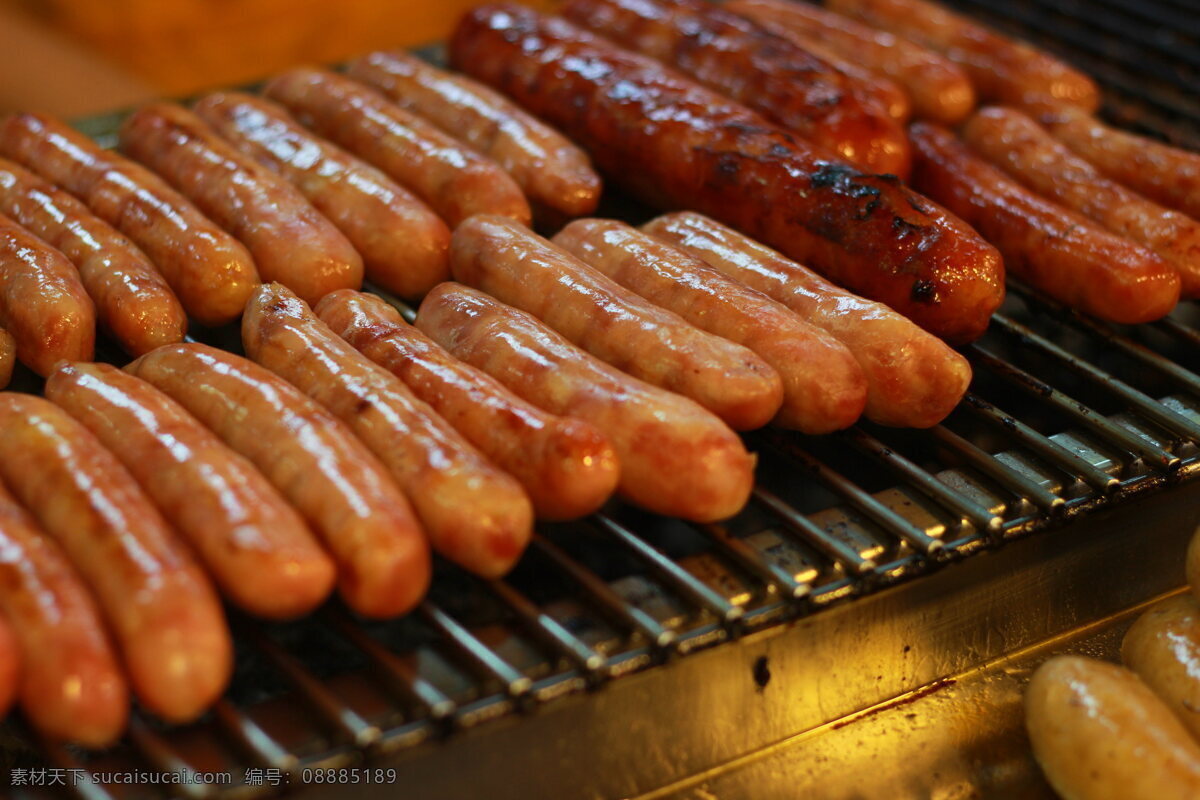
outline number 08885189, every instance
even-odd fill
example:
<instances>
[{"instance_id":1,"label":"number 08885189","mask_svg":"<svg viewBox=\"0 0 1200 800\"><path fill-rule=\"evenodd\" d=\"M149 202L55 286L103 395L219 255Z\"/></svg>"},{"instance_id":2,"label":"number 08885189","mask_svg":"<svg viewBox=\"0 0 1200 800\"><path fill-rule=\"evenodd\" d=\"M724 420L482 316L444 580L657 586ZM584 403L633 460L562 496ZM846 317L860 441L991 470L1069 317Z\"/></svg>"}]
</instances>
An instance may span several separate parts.
<instances>
[{"instance_id":1,"label":"number 08885189","mask_svg":"<svg viewBox=\"0 0 1200 800\"><path fill-rule=\"evenodd\" d=\"M368 768L364 767L352 768L306 768L302 770L301 778L303 783L320 784L388 784L395 783L397 779L397 771L392 768Z\"/></svg>"}]
</instances>

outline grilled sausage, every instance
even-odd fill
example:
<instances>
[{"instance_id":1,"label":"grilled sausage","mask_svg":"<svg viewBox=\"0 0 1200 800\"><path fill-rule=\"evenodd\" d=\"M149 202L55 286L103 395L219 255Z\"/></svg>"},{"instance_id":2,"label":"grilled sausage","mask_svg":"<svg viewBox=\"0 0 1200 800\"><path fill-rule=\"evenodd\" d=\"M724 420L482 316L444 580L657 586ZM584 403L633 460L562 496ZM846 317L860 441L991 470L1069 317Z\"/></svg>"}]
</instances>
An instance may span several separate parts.
<instances>
[{"instance_id":1,"label":"grilled sausage","mask_svg":"<svg viewBox=\"0 0 1200 800\"><path fill-rule=\"evenodd\" d=\"M250 249L263 281L280 281L314 303L331 290L361 287L363 272L362 259L342 234L306 200L295 187L259 163L240 154L195 115L180 106L164 103L145 104L124 121L120 133L121 150L156 171Z\"/></svg>"},{"instance_id":2,"label":"grilled sausage","mask_svg":"<svg viewBox=\"0 0 1200 800\"><path fill-rule=\"evenodd\" d=\"M129 240L95 215L79 200L13 163L0 159L0 211L64 254L76 267L85 290L94 303L98 321L129 354L136 356L163 344L181 341L187 332L187 319L185 311L165 280L145 255Z\"/></svg>"},{"instance_id":3,"label":"grilled sausage","mask_svg":"<svg viewBox=\"0 0 1200 800\"><path fill-rule=\"evenodd\" d=\"M826 5L832 10L910 40L944 54L962 67L969 77L981 100L1017 105L1030 101L1075 106L1094 112L1100 105L1100 93L1095 83L1086 75L1044 52L1025 43L1006 38L958 14L927 0L830 0Z\"/></svg>"},{"instance_id":4,"label":"grilled sausage","mask_svg":"<svg viewBox=\"0 0 1200 800\"><path fill-rule=\"evenodd\" d=\"M302 127L280 106L270 101L237 92L211 94L197 103L193 110L220 134L245 153L287 179L345 235L362 256L367 277L382 288L407 298L418 298L448 276L447 254L450 232L440 218L419 199L378 170Z\"/></svg>"},{"instance_id":5,"label":"grilled sausage","mask_svg":"<svg viewBox=\"0 0 1200 800\"><path fill-rule=\"evenodd\" d=\"M16 357L16 343L14 337L5 330L0 327L0 389L4 388L10 383L15 365Z\"/></svg>"},{"instance_id":6,"label":"grilled sausage","mask_svg":"<svg viewBox=\"0 0 1200 800\"><path fill-rule=\"evenodd\" d=\"M492 465L427 405L413 396L398 379L360 353L330 330L303 302L282 286L267 283L252 296L242 323L242 338L248 356L299 388L342 420L385 464L414 507L436 551L470 571L490 579L501 576L513 566L531 537L533 515L531 504L516 480Z\"/></svg>"},{"instance_id":7,"label":"grilled sausage","mask_svg":"<svg viewBox=\"0 0 1200 800\"><path fill-rule=\"evenodd\" d=\"M941 337L964 342L982 335L990 315L1003 299L1003 268L998 254L961 221L891 179L865 175L824 156L820 151L770 125L762 117L664 69L659 63L624 51L561 20L513 4L477 7L463 18L450 43L453 62L555 124L590 151L602 170L644 201L662 208L688 207L709 214L779 248L850 289L885 303Z\"/></svg>"},{"instance_id":8,"label":"grilled sausage","mask_svg":"<svg viewBox=\"0 0 1200 800\"><path fill-rule=\"evenodd\" d=\"M560 10L564 17L627 48L657 59L685 73L709 87L728 96L868 172L907 176L910 163L909 147L902 127L887 115L866 102L852 81L815 55L745 19L702 0L572 0Z\"/></svg>"},{"instance_id":9,"label":"grilled sausage","mask_svg":"<svg viewBox=\"0 0 1200 800\"><path fill-rule=\"evenodd\" d=\"M20 689L20 682L24 669L19 652L19 645L12 629L7 622L0 618L0 716L6 714L11 707Z\"/></svg>"},{"instance_id":10,"label":"grilled sausage","mask_svg":"<svg viewBox=\"0 0 1200 800\"><path fill-rule=\"evenodd\" d=\"M967 390L972 374L968 361L946 344L882 304L863 299L836 286L779 253L693 211L664 215L642 226L645 231L696 256L731 279L763 293L840 340L856 358L867 380L866 417L881 425L924 428L937 424L949 414Z\"/></svg>"},{"instance_id":11,"label":"grilled sausage","mask_svg":"<svg viewBox=\"0 0 1200 800\"><path fill-rule=\"evenodd\" d=\"M124 730L129 708L128 687L95 602L57 543L37 528L37 524L0 483L0 608L16 639L23 665L17 694L26 717L39 732L55 740L65 740L92 747L109 745Z\"/></svg>"},{"instance_id":12,"label":"grilled sausage","mask_svg":"<svg viewBox=\"0 0 1200 800\"><path fill-rule=\"evenodd\" d=\"M924 123L916 123L911 130L916 155L913 185L939 200L980 230L1003 253L1007 269L1065 304L1110 321L1129 324L1155 320L1169 313L1180 297L1180 276L1163 259L1140 245L1100 229L1083 216L1033 194L978 157L947 130Z\"/></svg>"},{"instance_id":13,"label":"grilled sausage","mask_svg":"<svg viewBox=\"0 0 1200 800\"><path fill-rule=\"evenodd\" d=\"M48 400L28 395L0 393L0 476L46 532L56 539L93 592L122 651L133 689L143 706L170 722L184 722L200 714L223 692L232 670L232 646L221 608L211 584L124 467L89 431Z\"/></svg>"},{"instance_id":14,"label":"grilled sausage","mask_svg":"<svg viewBox=\"0 0 1200 800\"><path fill-rule=\"evenodd\" d=\"M712 414L690 400L637 380L585 353L528 314L505 305L483 293L450 282L435 288L422 302L416 326L458 358L488 373L521 397L552 413L588 420L611 439L620 460L620 492L630 500L654 512L707 523L731 516L743 507L753 486L754 457L747 453L740 439Z\"/></svg>"},{"instance_id":15,"label":"grilled sausage","mask_svg":"<svg viewBox=\"0 0 1200 800\"><path fill-rule=\"evenodd\" d=\"M371 163L419 196L452 227L475 213L498 213L528 224L531 218L530 206L518 186L500 166L459 143L427 121L394 105L379 93L348 78L323 70L305 68L292 70L269 81L264 94L288 108L299 121Z\"/></svg>"},{"instance_id":16,"label":"grilled sausage","mask_svg":"<svg viewBox=\"0 0 1200 800\"><path fill-rule=\"evenodd\" d=\"M747 16L778 35L788 32L817 41L842 57L895 81L908 94L916 116L945 124L955 124L967 116L975 104L974 88L962 68L942 55L899 36L860 24L849 18L809 4L782 0L735 0L725 6L731 11Z\"/></svg>"},{"instance_id":17,"label":"grilled sausage","mask_svg":"<svg viewBox=\"0 0 1200 800\"><path fill-rule=\"evenodd\" d=\"M311 611L327 597L334 583L334 567L299 516L248 461L231 451L176 402L143 381L107 364L61 364L46 381L45 396L66 410L94 434L124 464L162 514L188 542L226 596L249 613L270 618L292 618Z\"/></svg>"},{"instance_id":18,"label":"grilled sausage","mask_svg":"<svg viewBox=\"0 0 1200 800\"><path fill-rule=\"evenodd\" d=\"M274 374L246 359L203 345L168 345L142 357L126 368L176 400L236 451L248 458L300 513L322 540L338 567L340 594L355 611L370 617L391 617L411 609L422 598L430 579L429 549L409 504L373 455L335 417Z\"/></svg>"},{"instance_id":19,"label":"grilled sausage","mask_svg":"<svg viewBox=\"0 0 1200 800\"><path fill-rule=\"evenodd\" d=\"M405 323L399 313L377 296L343 290L325 297L316 309L317 315L335 332L369 358L401 379L409 389L491 460L522 483L539 518L554 520L574 519L595 512L616 489L619 474L616 456L610 441L587 422L551 415L520 398L490 376L457 360L414 327Z\"/></svg>"},{"instance_id":20,"label":"grilled sausage","mask_svg":"<svg viewBox=\"0 0 1200 800\"><path fill-rule=\"evenodd\" d=\"M6 217L0 215L0 322L15 338L17 358L40 375L46 375L60 359L92 359L94 350L95 313L93 304L84 290L77 271L66 257Z\"/></svg>"},{"instance_id":21,"label":"grilled sausage","mask_svg":"<svg viewBox=\"0 0 1200 800\"><path fill-rule=\"evenodd\" d=\"M153 173L111 151L102 148L63 123L42 115L18 114L0 122L0 153L25 166L83 200L97 216L129 237L154 262L193 319L205 325L220 325L237 318L259 277L255 265L247 250Z\"/></svg>"},{"instance_id":22,"label":"grilled sausage","mask_svg":"<svg viewBox=\"0 0 1200 800\"><path fill-rule=\"evenodd\" d=\"M863 412L866 400L866 379L852 354L829 333L809 323L761 293L727 277L695 257L623 223L611 220L591 219L572 222L554 237L553 242L621 285L704 330L749 348L780 374L783 383L784 401L773 422L812 434L826 433L852 425Z\"/></svg>"},{"instance_id":23,"label":"grilled sausage","mask_svg":"<svg viewBox=\"0 0 1200 800\"><path fill-rule=\"evenodd\" d=\"M441 70L403 50L376 52L350 62L346 70L350 76L374 87L400 107L429 120L445 132L499 163L514 179L531 201L572 217L593 213L600 199L601 183L586 154L562 135L489 88L467 78Z\"/></svg>"},{"instance_id":24,"label":"grilled sausage","mask_svg":"<svg viewBox=\"0 0 1200 800\"><path fill-rule=\"evenodd\" d=\"M1051 784L1062 797L1080 800L1181 800L1200 796L1200 747L1157 696L1132 673L1118 666L1077 656L1061 656L1046 662L1035 673L1025 694L1026 723L1036 757Z\"/></svg>"},{"instance_id":25,"label":"grilled sausage","mask_svg":"<svg viewBox=\"0 0 1200 800\"><path fill-rule=\"evenodd\" d=\"M1163 207L1104 177L1093 167L1056 140L1034 120L1014 109L990 107L976 113L962 129L963 140L975 151L1035 192L1086 216L1111 232L1138 242L1156 253L1180 274L1182 295L1190 297L1200 295L1200 223L1183 214Z\"/></svg>"},{"instance_id":26,"label":"grilled sausage","mask_svg":"<svg viewBox=\"0 0 1200 800\"><path fill-rule=\"evenodd\" d=\"M1170 708L1196 739L1200 740L1200 601L1190 594L1176 596L1157 604L1142 615L1127 632L1123 640L1121 654L1123 662L1141 678Z\"/></svg>"},{"instance_id":27,"label":"grilled sausage","mask_svg":"<svg viewBox=\"0 0 1200 800\"><path fill-rule=\"evenodd\" d=\"M1166 206L1183 212L1195 219L1200 219L1200 154L1184 150L1144 137L1109 127L1090 115L1069 109L1061 109L1039 117L1052 134L1110 178Z\"/></svg>"},{"instance_id":28,"label":"grilled sausage","mask_svg":"<svg viewBox=\"0 0 1200 800\"><path fill-rule=\"evenodd\" d=\"M458 226L451 240L451 268L456 280L485 291L505 303L529 312L596 357L642 380L693 399L736 429L753 429L768 423L780 409L783 397L782 379L764 360L746 348L695 328L675 313L653 305L522 226L501 217L477 216Z\"/></svg>"}]
</instances>

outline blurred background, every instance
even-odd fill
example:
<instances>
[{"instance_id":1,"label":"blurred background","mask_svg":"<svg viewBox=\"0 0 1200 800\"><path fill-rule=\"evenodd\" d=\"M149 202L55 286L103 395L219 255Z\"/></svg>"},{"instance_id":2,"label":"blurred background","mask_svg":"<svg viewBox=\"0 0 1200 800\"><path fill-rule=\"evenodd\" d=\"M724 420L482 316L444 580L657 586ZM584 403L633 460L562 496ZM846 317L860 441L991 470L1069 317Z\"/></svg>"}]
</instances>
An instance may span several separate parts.
<instances>
[{"instance_id":1,"label":"blurred background","mask_svg":"<svg viewBox=\"0 0 1200 800\"><path fill-rule=\"evenodd\" d=\"M301 62L334 63L373 49L424 44L444 38L464 10L482 0L106 0L0 0L0 113L16 110L46 111L71 118L127 106L152 97L188 95L205 89L249 83ZM547 8L553 0L523 0L528 5Z\"/></svg>"}]
</instances>

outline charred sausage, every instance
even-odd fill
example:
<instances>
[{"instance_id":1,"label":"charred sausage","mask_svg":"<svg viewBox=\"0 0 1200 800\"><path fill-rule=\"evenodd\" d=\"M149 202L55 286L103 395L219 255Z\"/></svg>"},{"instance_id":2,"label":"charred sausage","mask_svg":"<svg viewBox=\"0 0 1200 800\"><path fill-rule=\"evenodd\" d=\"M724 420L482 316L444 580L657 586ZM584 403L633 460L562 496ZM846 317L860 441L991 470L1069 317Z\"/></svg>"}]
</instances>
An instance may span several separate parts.
<instances>
[{"instance_id":1,"label":"charred sausage","mask_svg":"<svg viewBox=\"0 0 1200 800\"><path fill-rule=\"evenodd\" d=\"M1180 297L1180 276L1163 259L1140 245L1102 230L1084 217L1033 194L978 157L949 131L926 123L916 123L911 130L916 156L913 185L938 199L967 220L1002 251L1008 270L1065 304L1110 321L1131 324L1158 319L1170 312Z\"/></svg>"},{"instance_id":2,"label":"charred sausage","mask_svg":"<svg viewBox=\"0 0 1200 800\"><path fill-rule=\"evenodd\" d=\"M15 338L17 358L40 375L46 376L58 360L89 360L93 357L95 336L95 310L75 268L65 256L8 218L0 214L0 322Z\"/></svg>"},{"instance_id":3,"label":"charred sausage","mask_svg":"<svg viewBox=\"0 0 1200 800\"><path fill-rule=\"evenodd\" d=\"M401 379L408 388L491 460L522 483L540 518L552 520L574 519L595 512L616 489L619 472L616 456L610 441L586 421L554 416L518 397L492 377L456 359L414 327L406 323L397 311L376 296L343 290L326 296L315 310L324 323L362 353Z\"/></svg>"},{"instance_id":4,"label":"charred sausage","mask_svg":"<svg viewBox=\"0 0 1200 800\"><path fill-rule=\"evenodd\" d=\"M108 364L61 364L46 381L45 396L60 406L92 432L126 467L167 520L185 538L226 596L249 613L270 618L291 618L309 612L324 600L334 585L334 566L297 513L247 460L233 452L174 401L145 382Z\"/></svg>"},{"instance_id":5,"label":"charred sausage","mask_svg":"<svg viewBox=\"0 0 1200 800\"><path fill-rule=\"evenodd\" d=\"M699 328L742 345L756 353L782 376L784 401L773 422L812 434L826 433L852 425L862 413L866 400L866 379L852 354L834 336L806 321L772 299L728 277L689 254L616 220L591 219L574 221L556 235L553 242L618 283L656 305L676 313Z\"/></svg>"},{"instance_id":6,"label":"charred sausage","mask_svg":"<svg viewBox=\"0 0 1200 800\"><path fill-rule=\"evenodd\" d=\"M1031 45L1004 37L975 22L927 0L830 0L826 5L832 10L938 51L956 62L965 70L982 100L1019 105L1028 102L1076 106L1092 112L1100 106L1100 93L1095 83L1086 75Z\"/></svg>"},{"instance_id":7,"label":"charred sausage","mask_svg":"<svg viewBox=\"0 0 1200 800\"><path fill-rule=\"evenodd\" d=\"M287 179L345 235L362 256L367 278L386 290L407 298L418 298L448 276L447 253L450 233L443 222L428 206L383 173L299 125L279 104L245 94L231 92L208 95L195 105L195 112L237 148Z\"/></svg>"},{"instance_id":8,"label":"charred sausage","mask_svg":"<svg viewBox=\"0 0 1200 800\"><path fill-rule=\"evenodd\" d=\"M421 197L451 228L475 213L498 213L528 224L531 218L530 205L515 182L499 165L465 147L427 121L394 105L378 92L348 78L327 71L307 68L292 70L271 80L264 90L267 96L287 107L298 120L377 167Z\"/></svg>"},{"instance_id":9,"label":"charred sausage","mask_svg":"<svg viewBox=\"0 0 1200 800\"><path fill-rule=\"evenodd\" d=\"M249 252L155 174L112 151L106 150L61 122L42 115L18 114L0 122L0 152L83 200L95 214L133 240L162 273L192 318L204 325L220 325L237 318L250 292L258 282L258 273Z\"/></svg>"},{"instance_id":10,"label":"charred sausage","mask_svg":"<svg viewBox=\"0 0 1200 800\"><path fill-rule=\"evenodd\" d=\"M972 372L966 359L935 337L882 304L863 299L836 286L779 253L695 212L680 212L659 217L643 226L643 230L692 254L732 279L759 291L791 309L802 318L828 331L850 350L864 372L867 383L866 416L877 423L894 426L926 428L939 423L957 405L970 383Z\"/></svg>"},{"instance_id":11,"label":"charred sausage","mask_svg":"<svg viewBox=\"0 0 1200 800\"><path fill-rule=\"evenodd\" d=\"M495 467L394 376L365 357L329 329L299 298L278 284L264 284L252 297L242 323L242 339L248 356L284 378L341 419L379 458L411 501L436 551L472 572L488 578L500 577L514 565L531 537L533 514L530 502L515 479Z\"/></svg>"},{"instance_id":12,"label":"charred sausage","mask_svg":"<svg viewBox=\"0 0 1200 800\"><path fill-rule=\"evenodd\" d=\"M620 492L631 501L655 512L706 523L732 516L746 503L753 484L754 457L747 453L740 439L714 415L686 398L646 384L590 356L532 317L473 289L447 282L434 289L423 301L417 320L418 327L459 359L485 371L520 396L554 414L577 417L589 422L611 438L620 462Z\"/></svg>"},{"instance_id":13,"label":"charred sausage","mask_svg":"<svg viewBox=\"0 0 1200 800\"><path fill-rule=\"evenodd\" d=\"M907 176L911 158L903 128L884 112L867 103L855 84L826 62L787 39L774 35L754 22L702 0L571 0L561 11L566 18L625 47L661 61L741 103L865 171Z\"/></svg>"},{"instance_id":14,"label":"charred sausage","mask_svg":"<svg viewBox=\"0 0 1200 800\"><path fill-rule=\"evenodd\" d=\"M232 645L223 613L212 585L122 464L83 426L47 400L32 395L0 394L0 476L46 532L56 539L93 592L122 651L132 686L142 705L170 722L186 722L203 712L224 690L232 670Z\"/></svg>"},{"instance_id":15,"label":"charred sausage","mask_svg":"<svg viewBox=\"0 0 1200 800\"><path fill-rule=\"evenodd\" d=\"M351 608L366 616L389 617L407 612L422 598L430 579L430 559L426 540L410 506L381 465L339 420L280 378L248 360L198 343L162 347L132 363L127 369L172 397L235 450L250 460L312 526L338 565L340 592Z\"/></svg>"},{"instance_id":16,"label":"charred sausage","mask_svg":"<svg viewBox=\"0 0 1200 800\"><path fill-rule=\"evenodd\" d=\"M129 709L128 687L120 663L112 647L95 601L57 543L45 533L0 483L0 606L16 640L23 664L17 697L27 718L38 731L52 739L69 741L92 747L102 747L112 743L124 729Z\"/></svg>"},{"instance_id":17,"label":"charred sausage","mask_svg":"<svg viewBox=\"0 0 1200 800\"><path fill-rule=\"evenodd\" d=\"M1121 657L1126 666L1132 670L1167 704L1193 736L1200 740L1200 661L1200 603L1191 593L1176 596L1157 604L1142 615L1127 632L1122 642Z\"/></svg>"},{"instance_id":18,"label":"charred sausage","mask_svg":"<svg viewBox=\"0 0 1200 800\"><path fill-rule=\"evenodd\" d=\"M775 127L756 114L665 69L661 64L622 50L566 22L513 4L477 7L466 15L450 41L453 62L559 127L588 149L602 170L642 200L662 208L692 208L715 217L777 247L848 288L889 305L941 337L963 342L980 336L1004 294L1002 265L998 253L960 220L891 179L864 175Z\"/></svg>"},{"instance_id":19,"label":"charred sausage","mask_svg":"<svg viewBox=\"0 0 1200 800\"><path fill-rule=\"evenodd\" d=\"M332 290L362 286L363 262L348 240L289 183L254 160L245 157L223 140L197 116L180 106L164 103L145 104L126 119L120 130L120 148L127 154L156 171L223 227L241 240L253 255L262 279L282 282L313 302Z\"/></svg>"},{"instance_id":20,"label":"charred sausage","mask_svg":"<svg viewBox=\"0 0 1200 800\"><path fill-rule=\"evenodd\" d=\"M482 290L512 306L528 311L584 350L635 377L695 400L736 429L753 429L768 423L780 409L783 397L782 379L764 360L746 348L695 328L676 314L652 304L561 249L508 219L478 215L459 226L451 239L451 268L456 280Z\"/></svg>"},{"instance_id":21,"label":"charred sausage","mask_svg":"<svg viewBox=\"0 0 1200 800\"><path fill-rule=\"evenodd\" d=\"M136 356L163 344L181 341L187 332L187 316L177 297L153 264L132 242L95 215L79 200L11 162L0 159L0 211L64 254L76 267L85 290L94 303L98 321L129 354Z\"/></svg>"},{"instance_id":22,"label":"charred sausage","mask_svg":"<svg viewBox=\"0 0 1200 800\"><path fill-rule=\"evenodd\" d=\"M346 74L376 88L400 107L429 120L446 133L496 161L512 176L531 201L572 217L593 213L599 201L602 185L586 154L557 131L527 113L496 92L468 78L441 70L402 50L376 52L349 62Z\"/></svg>"}]
</instances>

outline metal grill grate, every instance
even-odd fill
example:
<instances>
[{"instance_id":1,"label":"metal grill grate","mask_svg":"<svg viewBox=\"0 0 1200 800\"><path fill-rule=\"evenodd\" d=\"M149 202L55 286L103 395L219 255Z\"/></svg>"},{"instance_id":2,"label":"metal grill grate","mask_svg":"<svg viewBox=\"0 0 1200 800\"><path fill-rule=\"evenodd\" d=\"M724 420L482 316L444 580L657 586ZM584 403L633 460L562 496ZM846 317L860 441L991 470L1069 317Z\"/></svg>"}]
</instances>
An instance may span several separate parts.
<instances>
[{"instance_id":1,"label":"metal grill grate","mask_svg":"<svg viewBox=\"0 0 1200 800\"><path fill-rule=\"evenodd\" d=\"M580 523L541 526L523 563L505 580L485 582L440 562L431 594L414 615L387 623L363 622L334 604L309 620L268 625L234 615L238 657L235 678L226 698L200 723L174 730L137 716L127 739L110 753L85 753L36 739L15 721L7 748L12 765L84 770L233 771L230 787L193 785L178 789L190 797L258 797L278 789L241 783L245 768L268 768L296 775L302 770L368 763L587 690L603 691L608 682L913 578L937 567L1191 478L1200 468L1200 309L1188 303L1161 323L1120 329L1079 316L1016 284L985 338L965 350L977 373L971 391L949 420L929 431L890 430L866 423L836 436L809 438L773 430L750 434L749 444L760 453L759 484L746 511L724 524L699 526L660 518L617 504ZM1174 3L1124 0L1001 3L982 0L956 1L993 24L1062 53L1104 83L1109 116L1192 146L1200 144L1200 109L1195 96L1200 65L1200 32L1192 16ZM81 798L157 796L149 787L115 787L74 780L65 790ZM99 137L112 133L112 119L90 126ZM234 333L216 343L236 348Z\"/></svg>"}]
</instances>

